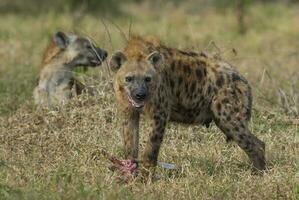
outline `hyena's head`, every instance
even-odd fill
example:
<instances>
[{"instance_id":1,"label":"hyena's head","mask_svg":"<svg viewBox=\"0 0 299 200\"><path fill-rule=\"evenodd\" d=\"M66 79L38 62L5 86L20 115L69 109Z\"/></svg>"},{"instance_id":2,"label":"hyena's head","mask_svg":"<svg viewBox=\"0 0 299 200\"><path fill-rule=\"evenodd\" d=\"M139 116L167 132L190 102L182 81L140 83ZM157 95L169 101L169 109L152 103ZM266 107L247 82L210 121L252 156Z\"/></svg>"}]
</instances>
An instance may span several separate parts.
<instances>
[{"instance_id":1,"label":"hyena's head","mask_svg":"<svg viewBox=\"0 0 299 200\"><path fill-rule=\"evenodd\" d=\"M155 91L159 82L159 74L158 72L160 67L163 63L163 55L156 51L151 53L143 58L128 58L123 52L119 51L114 53L111 59L109 64L112 71L116 72L114 79L114 88L118 101L126 106L132 107L136 109L142 108L151 97L155 95Z\"/></svg>"},{"instance_id":2,"label":"hyena's head","mask_svg":"<svg viewBox=\"0 0 299 200\"><path fill-rule=\"evenodd\" d=\"M104 50L98 47L93 43L91 41L89 38L83 37L73 34L66 34L62 32L58 32L54 35L53 40L53 42L55 46L55 47L59 49L59 53L64 60L66 64L68 64L72 66L90 66L94 67L99 65L105 60L107 56L107 52Z\"/></svg>"}]
</instances>

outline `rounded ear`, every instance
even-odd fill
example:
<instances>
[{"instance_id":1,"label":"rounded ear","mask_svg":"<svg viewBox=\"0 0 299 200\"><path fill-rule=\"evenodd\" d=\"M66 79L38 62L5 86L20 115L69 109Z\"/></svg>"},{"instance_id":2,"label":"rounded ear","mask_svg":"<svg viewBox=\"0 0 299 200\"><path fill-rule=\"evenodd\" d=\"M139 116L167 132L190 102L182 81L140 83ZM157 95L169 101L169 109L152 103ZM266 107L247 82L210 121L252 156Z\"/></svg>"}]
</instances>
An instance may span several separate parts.
<instances>
[{"instance_id":1,"label":"rounded ear","mask_svg":"<svg viewBox=\"0 0 299 200\"><path fill-rule=\"evenodd\" d=\"M58 31L60 32L57 32L54 36L54 41L57 46L61 49L66 49L69 43L69 39L67 35L65 33Z\"/></svg>"},{"instance_id":2,"label":"rounded ear","mask_svg":"<svg viewBox=\"0 0 299 200\"><path fill-rule=\"evenodd\" d=\"M114 72L117 71L119 69L120 69L121 66L127 59L123 52L119 51L118 51L116 52L112 55L112 56L110 60L109 65L113 72L114 70Z\"/></svg>"},{"instance_id":3,"label":"rounded ear","mask_svg":"<svg viewBox=\"0 0 299 200\"><path fill-rule=\"evenodd\" d=\"M163 55L157 51L155 51L153 52L147 56L147 60L155 67L158 67L163 64L164 60Z\"/></svg>"}]
</instances>

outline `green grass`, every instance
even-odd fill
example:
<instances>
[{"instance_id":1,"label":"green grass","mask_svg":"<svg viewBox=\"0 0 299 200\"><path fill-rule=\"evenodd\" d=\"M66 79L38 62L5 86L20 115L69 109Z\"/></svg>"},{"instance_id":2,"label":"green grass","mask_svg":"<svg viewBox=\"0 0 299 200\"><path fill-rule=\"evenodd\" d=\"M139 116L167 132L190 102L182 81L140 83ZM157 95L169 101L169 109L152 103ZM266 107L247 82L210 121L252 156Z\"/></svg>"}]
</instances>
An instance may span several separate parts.
<instances>
[{"instance_id":1,"label":"green grass","mask_svg":"<svg viewBox=\"0 0 299 200\"><path fill-rule=\"evenodd\" d=\"M200 8L200 13L195 10L197 3L189 1L176 7L168 3L163 6L163 10L149 4L127 4L120 7L125 16L110 18L127 34L132 20L132 32L144 35L155 34L168 45L185 49L205 50L214 53L219 52L212 42L213 40L221 51L221 56L235 66L251 83L254 93L254 105L251 131L266 143L266 154L269 171L263 176L251 176L251 166L245 154L234 143L226 144L224 136L214 125L208 129L198 126L185 126L169 123L159 160L174 163L180 166L180 170L175 172L166 171L158 168L156 174L159 178L150 179L144 182L137 180L126 186L115 183L115 175L106 168L110 164L98 152L102 146L115 155L122 156L121 126L114 100L114 96L111 85L111 76L108 72L106 64L85 74L77 74L89 84L95 85L100 92L100 96L75 99L63 109L56 111L36 110L32 103L32 94L43 51L51 35L58 30L73 31L91 36L99 45L110 53L123 47L124 41L120 32L109 20L104 20L109 30L111 41L99 17L87 14L78 19L69 13L56 13L52 11L33 16L14 13L2 14L0 18L1 29L0 34L0 121L0 199L295 199L299 199L299 139L298 116L285 114L279 102L278 89L282 89L290 99L299 93L298 70L299 56L298 5L289 6L282 4L255 4L250 7L246 19L248 30L245 35L239 35L233 11L229 9L220 13L210 8ZM141 146L143 148L150 128L147 122L143 120L141 130ZM236 56L232 53L233 47L238 52ZM294 84L294 92L290 91ZM294 106L298 108L299 101Z\"/></svg>"}]
</instances>

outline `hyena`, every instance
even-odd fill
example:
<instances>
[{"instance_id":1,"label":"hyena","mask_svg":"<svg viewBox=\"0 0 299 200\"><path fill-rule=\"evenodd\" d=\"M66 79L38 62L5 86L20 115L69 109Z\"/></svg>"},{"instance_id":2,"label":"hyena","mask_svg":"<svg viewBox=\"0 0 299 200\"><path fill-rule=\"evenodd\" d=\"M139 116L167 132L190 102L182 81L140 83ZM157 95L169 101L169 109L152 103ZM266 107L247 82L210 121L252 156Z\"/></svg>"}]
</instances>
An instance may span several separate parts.
<instances>
[{"instance_id":1,"label":"hyena","mask_svg":"<svg viewBox=\"0 0 299 200\"><path fill-rule=\"evenodd\" d=\"M40 106L45 107L56 105L60 105L67 102L72 96L73 90L77 96L81 94L85 86L73 76L72 71L78 66L88 66L95 67L101 64L106 58L108 56L106 51L98 47L87 38L72 34L66 34L62 32L57 32L53 37L44 54L43 60L39 77L38 84L33 92L35 103Z\"/></svg>"},{"instance_id":2,"label":"hyena","mask_svg":"<svg viewBox=\"0 0 299 200\"><path fill-rule=\"evenodd\" d=\"M135 36L130 39L123 51L118 51L114 53L109 63L111 69L115 72L114 79L114 88L118 104L123 113L124 125L123 137L125 154L128 159L136 160L138 158L139 132L139 126L140 114L144 113L150 121L152 128L140 164L147 168L156 165L161 144L163 140L166 124L169 122L176 122L188 124L200 124L208 126L211 122L215 122L216 126L226 135L227 139L235 141L246 153L252 162L255 171L265 170L265 143L252 134L248 127L251 116L252 102L252 97L251 88L247 80L229 64L220 59L209 56L207 54L188 51L184 51L168 47L156 40Z\"/></svg>"}]
</instances>

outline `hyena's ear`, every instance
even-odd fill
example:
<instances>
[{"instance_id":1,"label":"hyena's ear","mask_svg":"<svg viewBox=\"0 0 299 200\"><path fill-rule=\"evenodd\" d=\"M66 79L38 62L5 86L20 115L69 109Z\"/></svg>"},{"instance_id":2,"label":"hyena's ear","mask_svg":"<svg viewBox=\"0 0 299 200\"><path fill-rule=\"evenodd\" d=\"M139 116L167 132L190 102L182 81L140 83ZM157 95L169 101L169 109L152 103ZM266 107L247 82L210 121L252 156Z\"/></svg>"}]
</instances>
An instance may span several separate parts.
<instances>
[{"instance_id":1,"label":"hyena's ear","mask_svg":"<svg viewBox=\"0 0 299 200\"><path fill-rule=\"evenodd\" d=\"M147 60L156 68L158 68L163 64L164 60L163 55L157 51L155 51L153 52L147 56Z\"/></svg>"},{"instance_id":2,"label":"hyena's ear","mask_svg":"<svg viewBox=\"0 0 299 200\"><path fill-rule=\"evenodd\" d=\"M69 39L67 35L65 33L58 31L60 32L57 32L54 36L54 41L57 46L61 49L66 49L69 43Z\"/></svg>"},{"instance_id":3,"label":"hyena's ear","mask_svg":"<svg viewBox=\"0 0 299 200\"><path fill-rule=\"evenodd\" d=\"M119 69L120 69L121 66L127 59L123 52L119 51L118 51L116 52L112 55L112 56L110 60L109 65L113 72L114 70L114 72L117 71Z\"/></svg>"}]
</instances>

